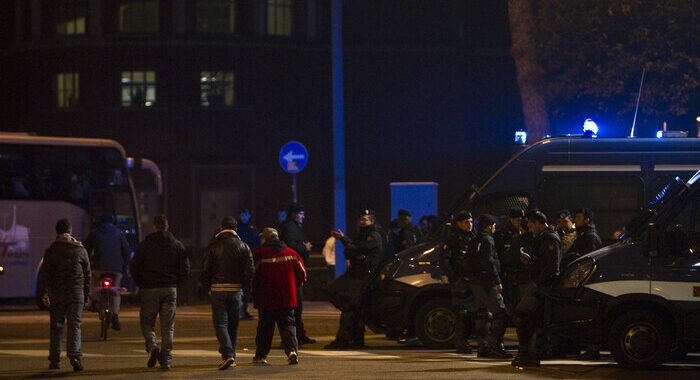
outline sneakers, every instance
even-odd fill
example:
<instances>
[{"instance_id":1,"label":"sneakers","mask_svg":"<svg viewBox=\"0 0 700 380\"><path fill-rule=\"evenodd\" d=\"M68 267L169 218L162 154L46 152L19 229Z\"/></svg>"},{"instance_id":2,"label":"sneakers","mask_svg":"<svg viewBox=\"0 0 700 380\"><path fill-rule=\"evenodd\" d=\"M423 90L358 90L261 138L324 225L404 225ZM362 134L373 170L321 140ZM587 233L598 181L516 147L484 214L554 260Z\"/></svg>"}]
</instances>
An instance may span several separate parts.
<instances>
[{"instance_id":1,"label":"sneakers","mask_svg":"<svg viewBox=\"0 0 700 380\"><path fill-rule=\"evenodd\" d=\"M301 345L308 344L312 344L316 343L316 340L314 339L309 338L308 336L304 335L305 336L298 337L298 344Z\"/></svg>"},{"instance_id":2,"label":"sneakers","mask_svg":"<svg viewBox=\"0 0 700 380\"><path fill-rule=\"evenodd\" d=\"M298 363L298 356L296 352L291 352L288 357L288 364L291 365L297 365Z\"/></svg>"},{"instance_id":3,"label":"sneakers","mask_svg":"<svg viewBox=\"0 0 700 380\"><path fill-rule=\"evenodd\" d=\"M267 365L268 363L266 359L266 357L254 357L253 359L253 363L259 365Z\"/></svg>"},{"instance_id":4,"label":"sneakers","mask_svg":"<svg viewBox=\"0 0 700 380\"><path fill-rule=\"evenodd\" d=\"M120 331L121 329L121 325L118 318L118 315L114 314L116 315L113 315L111 326L115 331Z\"/></svg>"},{"instance_id":5,"label":"sneakers","mask_svg":"<svg viewBox=\"0 0 700 380\"><path fill-rule=\"evenodd\" d=\"M70 358L70 364L72 365L74 372L78 372L83 370L84 369L82 363L81 364L81 359L77 357L72 357L74 358Z\"/></svg>"},{"instance_id":6,"label":"sneakers","mask_svg":"<svg viewBox=\"0 0 700 380\"><path fill-rule=\"evenodd\" d=\"M154 347L150 352L148 357L147 366L150 368L154 367L159 358L159 356L160 352L158 347Z\"/></svg>"},{"instance_id":7,"label":"sneakers","mask_svg":"<svg viewBox=\"0 0 700 380\"><path fill-rule=\"evenodd\" d=\"M225 370L232 366L235 366L235 362L233 358L231 357L227 357L222 360L218 367L219 370Z\"/></svg>"},{"instance_id":8,"label":"sneakers","mask_svg":"<svg viewBox=\"0 0 700 380\"><path fill-rule=\"evenodd\" d=\"M49 366L49 369L54 370L60 369L60 363L58 362L51 362Z\"/></svg>"}]
</instances>

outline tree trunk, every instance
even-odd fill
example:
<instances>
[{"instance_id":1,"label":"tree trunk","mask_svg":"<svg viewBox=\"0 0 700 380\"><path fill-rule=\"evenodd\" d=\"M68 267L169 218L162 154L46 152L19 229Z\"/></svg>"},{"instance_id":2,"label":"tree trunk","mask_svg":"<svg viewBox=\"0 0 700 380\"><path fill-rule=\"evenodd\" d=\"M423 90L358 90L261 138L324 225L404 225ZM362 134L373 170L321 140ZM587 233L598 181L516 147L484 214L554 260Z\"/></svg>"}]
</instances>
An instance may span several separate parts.
<instances>
[{"instance_id":1,"label":"tree trunk","mask_svg":"<svg viewBox=\"0 0 700 380\"><path fill-rule=\"evenodd\" d=\"M549 134L549 123L544 98L541 92L542 88L540 77L542 70L537 61L535 51L535 22L531 0L508 0L508 11L512 43L510 51L515 63L525 124L528 135L527 142L532 143Z\"/></svg>"}]
</instances>

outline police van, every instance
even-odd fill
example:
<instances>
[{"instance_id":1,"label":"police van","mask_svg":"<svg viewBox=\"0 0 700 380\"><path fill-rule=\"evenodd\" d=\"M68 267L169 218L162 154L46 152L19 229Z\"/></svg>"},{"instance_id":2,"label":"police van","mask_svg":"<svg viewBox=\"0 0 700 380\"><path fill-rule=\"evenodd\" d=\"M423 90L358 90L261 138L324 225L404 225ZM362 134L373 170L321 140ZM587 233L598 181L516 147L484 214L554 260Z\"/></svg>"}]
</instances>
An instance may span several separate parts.
<instances>
[{"instance_id":1,"label":"police van","mask_svg":"<svg viewBox=\"0 0 700 380\"><path fill-rule=\"evenodd\" d=\"M615 242L625 226L669 183L676 177L687 181L700 167L700 138L608 138L556 137L546 139L525 147L500 168L481 186L470 189L451 212L468 209L475 215L488 212L498 216L504 216L509 208L518 207L525 209L537 208L549 215L554 215L558 210L587 207L595 211L595 223L602 239L608 243ZM366 323L375 331L404 332L419 337L425 346L432 348L444 348L453 346L455 316L451 308L449 287L440 282L441 273L438 257L445 229L444 222L442 229L424 243L404 251L380 269L369 298L370 310Z\"/></svg>"},{"instance_id":2,"label":"police van","mask_svg":"<svg viewBox=\"0 0 700 380\"><path fill-rule=\"evenodd\" d=\"M630 368L649 368L658 366L674 354L683 355L695 345L700 345L700 182L700 170L686 182L677 177L664 187L645 209L625 227L622 237L618 242L593 252L577 260L568 267L560 278L552 293L548 325L554 332L579 342L607 346L613 357L620 365Z\"/></svg>"}]
</instances>

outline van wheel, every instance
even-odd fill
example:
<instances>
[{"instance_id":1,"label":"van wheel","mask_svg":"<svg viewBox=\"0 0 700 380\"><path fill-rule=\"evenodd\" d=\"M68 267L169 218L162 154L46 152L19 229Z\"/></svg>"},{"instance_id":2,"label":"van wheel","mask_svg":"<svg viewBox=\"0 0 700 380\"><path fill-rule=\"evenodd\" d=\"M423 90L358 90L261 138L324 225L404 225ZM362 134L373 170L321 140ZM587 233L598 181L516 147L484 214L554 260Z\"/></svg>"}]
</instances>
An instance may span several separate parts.
<instances>
[{"instance_id":1,"label":"van wheel","mask_svg":"<svg viewBox=\"0 0 700 380\"><path fill-rule=\"evenodd\" d=\"M428 301L418 309L414 323L415 330L416 334L427 348L431 348L440 349L453 347L453 342L455 331L455 314L452 309L450 299L446 298L439 298Z\"/></svg>"},{"instance_id":2,"label":"van wheel","mask_svg":"<svg viewBox=\"0 0 700 380\"><path fill-rule=\"evenodd\" d=\"M613 358L623 367L633 369L647 369L659 366L668 358L671 346L671 339L669 329L665 322L655 313L643 310L634 310L619 316L613 323L609 334L608 343Z\"/></svg>"}]
</instances>

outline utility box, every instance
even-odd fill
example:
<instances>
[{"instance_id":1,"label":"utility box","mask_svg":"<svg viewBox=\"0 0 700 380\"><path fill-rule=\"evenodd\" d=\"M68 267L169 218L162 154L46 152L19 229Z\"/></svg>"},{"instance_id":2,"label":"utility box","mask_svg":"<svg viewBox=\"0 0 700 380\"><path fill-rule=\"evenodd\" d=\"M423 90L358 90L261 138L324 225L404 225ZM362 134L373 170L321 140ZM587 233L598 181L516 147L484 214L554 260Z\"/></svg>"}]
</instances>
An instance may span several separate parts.
<instances>
[{"instance_id":1,"label":"utility box","mask_svg":"<svg viewBox=\"0 0 700 380\"><path fill-rule=\"evenodd\" d=\"M432 182L390 182L391 198L391 220L397 217L399 209L405 209L410 212L414 223L417 224L421 216L426 215L438 215L438 183Z\"/></svg>"}]
</instances>

